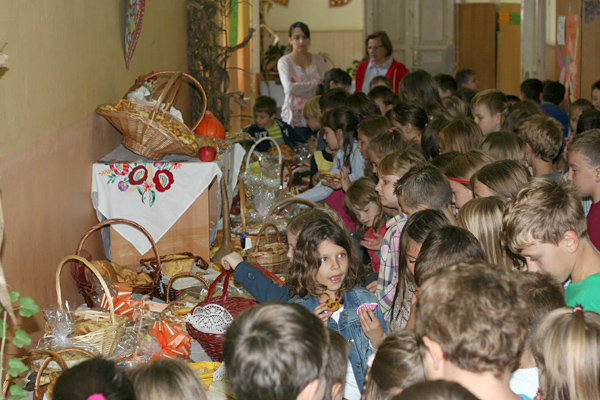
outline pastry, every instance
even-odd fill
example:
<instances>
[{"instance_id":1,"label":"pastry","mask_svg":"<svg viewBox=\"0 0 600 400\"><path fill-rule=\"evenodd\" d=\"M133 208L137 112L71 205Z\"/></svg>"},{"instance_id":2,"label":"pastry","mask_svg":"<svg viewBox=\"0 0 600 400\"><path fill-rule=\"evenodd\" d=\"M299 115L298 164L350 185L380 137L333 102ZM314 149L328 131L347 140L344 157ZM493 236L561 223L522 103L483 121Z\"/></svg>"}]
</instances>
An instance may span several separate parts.
<instances>
[{"instance_id":1,"label":"pastry","mask_svg":"<svg viewBox=\"0 0 600 400\"><path fill-rule=\"evenodd\" d=\"M329 312L333 312L337 311L340 307L340 300L338 299L333 299L329 298L325 303L327 307L327 311Z\"/></svg>"},{"instance_id":2,"label":"pastry","mask_svg":"<svg viewBox=\"0 0 600 400\"><path fill-rule=\"evenodd\" d=\"M161 267L163 274L172 277L179 273L190 273L195 262L195 259L186 255L178 254L166 255L162 260Z\"/></svg>"},{"instance_id":3,"label":"pastry","mask_svg":"<svg viewBox=\"0 0 600 400\"><path fill-rule=\"evenodd\" d=\"M361 304L357 309L357 315L360 315L360 311L361 309L365 309L367 308L371 310L371 311L375 311L378 305L377 303L363 303L365 304Z\"/></svg>"},{"instance_id":4,"label":"pastry","mask_svg":"<svg viewBox=\"0 0 600 400\"><path fill-rule=\"evenodd\" d=\"M328 171L320 171L319 173L322 180L330 180L335 182L339 182L341 178L339 174L335 173L332 173Z\"/></svg>"}]
</instances>

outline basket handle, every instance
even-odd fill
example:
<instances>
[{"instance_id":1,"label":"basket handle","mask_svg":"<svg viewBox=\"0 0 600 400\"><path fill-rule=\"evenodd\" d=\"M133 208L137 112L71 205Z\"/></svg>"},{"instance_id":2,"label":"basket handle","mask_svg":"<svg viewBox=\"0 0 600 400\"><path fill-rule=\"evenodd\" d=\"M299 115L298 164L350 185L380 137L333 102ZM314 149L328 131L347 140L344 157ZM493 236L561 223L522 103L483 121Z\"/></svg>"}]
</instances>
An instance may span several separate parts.
<instances>
[{"instance_id":1,"label":"basket handle","mask_svg":"<svg viewBox=\"0 0 600 400\"><path fill-rule=\"evenodd\" d=\"M161 104L165 103L164 104L164 109L168 113L174 101L178 91L181 85L181 73L179 72L172 75L172 76L163 88L149 116L150 120L154 120L157 114L161 108Z\"/></svg>"},{"instance_id":2,"label":"basket handle","mask_svg":"<svg viewBox=\"0 0 600 400\"><path fill-rule=\"evenodd\" d=\"M304 199L302 198L292 197L290 198L284 199L274 205L269 212L265 218L265 223L268 223L271 216L282 206L289 203L295 203L293 202L303 203L313 208L317 208L317 204L309 200Z\"/></svg>"},{"instance_id":3,"label":"basket handle","mask_svg":"<svg viewBox=\"0 0 600 400\"><path fill-rule=\"evenodd\" d=\"M173 276L169 281L166 292L166 303L169 304L170 300L169 296L172 285L175 280L182 277L192 277L196 278L206 285L207 287L211 287L210 286L204 277L198 273L187 273L183 272L185 273L180 273Z\"/></svg>"},{"instance_id":4,"label":"basket handle","mask_svg":"<svg viewBox=\"0 0 600 400\"><path fill-rule=\"evenodd\" d=\"M250 158L255 149L257 145L266 140L269 140L273 142L276 147L277 148L279 157L278 156L279 165L282 165L282 156L280 148L276 141L272 138L268 136L265 136L254 143L254 144L250 149L247 156L246 161L246 170L248 170L250 161Z\"/></svg>"},{"instance_id":5,"label":"basket handle","mask_svg":"<svg viewBox=\"0 0 600 400\"><path fill-rule=\"evenodd\" d=\"M242 234L245 234L246 230L246 190L245 185L243 181L239 175L238 177L239 187L240 208L240 212L242 227Z\"/></svg>"},{"instance_id":6,"label":"basket handle","mask_svg":"<svg viewBox=\"0 0 600 400\"><path fill-rule=\"evenodd\" d=\"M253 263L253 266L259 270L262 273L269 278L274 281L281 286L283 286L284 282L277 276L272 272L266 269L259 265L254 265Z\"/></svg>"},{"instance_id":7,"label":"basket handle","mask_svg":"<svg viewBox=\"0 0 600 400\"><path fill-rule=\"evenodd\" d=\"M227 293L230 279L233 274L233 270L232 269L226 270L221 273L211 284L206 298L207 302L211 298L215 290L218 283L225 277L225 280L223 286L223 300L227 300Z\"/></svg>"},{"instance_id":8,"label":"basket handle","mask_svg":"<svg viewBox=\"0 0 600 400\"><path fill-rule=\"evenodd\" d=\"M104 278L91 263L84 258L76 255L69 255L62 259L58 266L56 273L56 289L58 304L59 309L63 310L62 299L62 295L60 283L60 277L63 266L70 260L75 260L82 263L94 273L99 280L107 298L109 306L111 322L113 324L115 323L115 319L114 306L112 296L104 279Z\"/></svg>"},{"instance_id":9,"label":"basket handle","mask_svg":"<svg viewBox=\"0 0 600 400\"><path fill-rule=\"evenodd\" d=\"M280 233L277 227L272 223L268 223L264 225L263 225L257 235L257 240L254 247L253 251L257 251L260 244L261 239L261 235L265 232L266 232L266 229L270 227L274 229L276 233L278 242L280 244L282 244L282 241Z\"/></svg>"},{"instance_id":10,"label":"basket handle","mask_svg":"<svg viewBox=\"0 0 600 400\"><path fill-rule=\"evenodd\" d=\"M181 72L181 75L189 80L199 89L202 99L202 109L198 120L189 130L194 131L204 118L207 108L207 97L205 92L203 88L199 82L192 76L184 72ZM161 71L151 72L148 74L137 78L134 84L125 94L122 98L126 99L128 94L133 91L137 90L142 84L148 80L153 78L159 75L170 74L175 74L179 72L166 69L165 71Z\"/></svg>"},{"instance_id":11,"label":"basket handle","mask_svg":"<svg viewBox=\"0 0 600 400\"><path fill-rule=\"evenodd\" d=\"M144 228L140 225L133 221L125 219L119 218L110 219L100 222L92 227L84 234L77 247L75 254L79 255L82 249L86 239L94 232L105 226L113 224L122 223L130 225L142 231L149 240L150 242L157 261L156 264L156 270L153 285L156 287L160 278L161 267L161 263L160 258L156 244L149 232Z\"/></svg>"}]
</instances>

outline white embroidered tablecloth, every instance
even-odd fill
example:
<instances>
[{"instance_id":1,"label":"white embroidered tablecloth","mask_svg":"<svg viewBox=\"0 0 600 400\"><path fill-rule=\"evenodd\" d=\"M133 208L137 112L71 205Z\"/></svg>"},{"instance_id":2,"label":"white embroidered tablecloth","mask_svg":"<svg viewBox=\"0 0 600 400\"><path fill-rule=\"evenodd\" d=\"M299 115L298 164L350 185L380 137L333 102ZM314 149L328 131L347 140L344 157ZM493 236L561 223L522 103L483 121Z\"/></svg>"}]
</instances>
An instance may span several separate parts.
<instances>
[{"instance_id":1,"label":"white embroidered tablecloth","mask_svg":"<svg viewBox=\"0 0 600 400\"><path fill-rule=\"evenodd\" d=\"M150 233L155 242L159 241L163 236L207 188L216 176L218 184L222 174L221 167L228 171L228 187L230 194L235 186L245 151L239 144L235 144L230 151L223 154L220 162L202 162L197 159L183 155L168 154L161 162L151 161L128 150L121 145L99 161L93 165L92 191L92 202L100 218L124 218L138 223ZM151 244L142 232L131 226L123 224L114 224L113 228L142 254L151 249Z\"/></svg>"}]
</instances>

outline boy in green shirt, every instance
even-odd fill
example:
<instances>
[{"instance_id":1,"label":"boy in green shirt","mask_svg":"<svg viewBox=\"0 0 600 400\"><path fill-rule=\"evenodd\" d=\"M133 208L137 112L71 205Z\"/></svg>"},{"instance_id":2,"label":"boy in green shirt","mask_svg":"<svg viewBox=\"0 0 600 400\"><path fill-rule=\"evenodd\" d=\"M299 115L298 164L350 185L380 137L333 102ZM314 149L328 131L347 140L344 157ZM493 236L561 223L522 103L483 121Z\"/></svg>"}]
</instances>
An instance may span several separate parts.
<instances>
[{"instance_id":1,"label":"boy in green shirt","mask_svg":"<svg viewBox=\"0 0 600 400\"><path fill-rule=\"evenodd\" d=\"M569 182L556 182L547 178L534 178L520 190L516 197L509 203L503 217L503 240L509 250L516 254L520 254L525 260L527 270L533 272L543 271L555 276L562 282L571 279L566 291L566 305L573 307L579 305L584 309L600 313L600 255L587 236L586 219L577 187Z\"/></svg>"}]
</instances>

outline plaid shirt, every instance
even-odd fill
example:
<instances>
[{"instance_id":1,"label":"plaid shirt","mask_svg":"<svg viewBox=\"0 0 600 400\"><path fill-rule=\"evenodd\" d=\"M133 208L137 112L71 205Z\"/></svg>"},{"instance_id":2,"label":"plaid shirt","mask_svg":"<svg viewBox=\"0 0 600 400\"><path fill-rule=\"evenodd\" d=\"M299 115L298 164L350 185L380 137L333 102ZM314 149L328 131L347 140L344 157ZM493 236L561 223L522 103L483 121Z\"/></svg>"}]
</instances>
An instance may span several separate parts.
<instances>
[{"instance_id":1,"label":"plaid shirt","mask_svg":"<svg viewBox=\"0 0 600 400\"><path fill-rule=\"evenodd\" d=\"M380 267L376 292L375 295L379 301L381 309L389 323L391 306L393 301L397 284L399 260L399 251L400 235L407 219L405 215L401 213L388 221L386 225L388 228L382 242L381 248Z\"/></svg>"}]
</instances>

